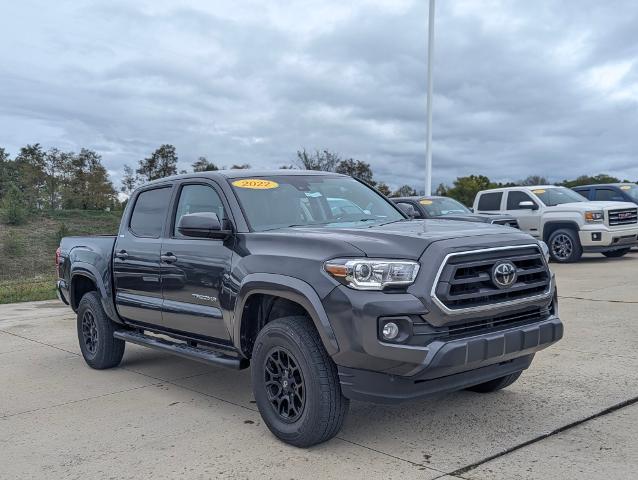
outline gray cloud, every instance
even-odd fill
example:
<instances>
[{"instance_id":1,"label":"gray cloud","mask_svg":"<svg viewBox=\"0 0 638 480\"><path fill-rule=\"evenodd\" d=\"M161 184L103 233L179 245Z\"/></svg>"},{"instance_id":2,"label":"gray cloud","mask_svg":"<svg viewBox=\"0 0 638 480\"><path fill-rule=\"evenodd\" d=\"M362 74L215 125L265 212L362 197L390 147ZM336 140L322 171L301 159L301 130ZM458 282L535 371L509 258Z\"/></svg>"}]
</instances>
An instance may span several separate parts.
<instances>
[{"instance_id":1,"label":"gray cloud","mask_svg":"<svg viewBox=\"0 0 638 480\"><path fill-rule=\"evenodd\" d=\"M124 163L134 164L162 143L175 143L184 169L201 154L220 164L249 163L256 167L276 167L293 162L296 148L327 148L371 163L377 176L393 186L422 183L425 142L426 2L389 0L349 2L308 0L289 2L172 2L166 1L120 2L15 2L4 7L5 27L0 34L0 144L15 154L21 145L36 142L71 150L86 146L99 150L116 183ZM437 3L434 124L434 181L449 182L458 175L483 172L495 180L513 180L538 173L556 180L581 174L606 172L638 180L638 32L638 4L633 1L555 1L441 0Z\"/></svg>"}]
</instances>

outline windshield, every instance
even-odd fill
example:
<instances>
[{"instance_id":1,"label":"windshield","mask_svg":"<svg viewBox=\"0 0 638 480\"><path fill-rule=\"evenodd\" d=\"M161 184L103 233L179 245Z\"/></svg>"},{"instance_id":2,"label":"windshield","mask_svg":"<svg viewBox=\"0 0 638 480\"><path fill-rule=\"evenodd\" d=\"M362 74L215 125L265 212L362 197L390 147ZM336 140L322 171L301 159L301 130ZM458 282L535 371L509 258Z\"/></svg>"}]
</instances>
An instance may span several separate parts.
<instances>
[{"instance_id":1,"label":"windshield","mask_svg":"<svg viewBox=\"0 0 638 480\"><path fill-rule=\"evenodd\" d=\"M419 201L425 210L428 217L436 217L453 214L467 214L472 212L468 208L452 198L443 197L439 198L423 199Z\"/></svg>"},{"instance_id":2,"label":"windshield","mask_svg":"<svg viewBox=\"0 0 638 480\"><path fill-rule=\"evenodd\" d=\"M292 176L281 176L250 178L231 181L232 187L240 202L251 228L256 231L263 231L287 227L321 226L342 227L364 227L377 224L402 220L406 218L382 196L363 184L349 177L323 176Z\"/></svg>"},{"instance_id":3,"label":"windshield","mask_svg":"<svg viewBox=\"0 0 638 480\"><path fill-rule=\"evenodd\" d=\"M531 191L547 206L554 206L567 203L582 202L588 201L586 198L572 190L564 187L551 187L553 188L539 189L535 189Z\"/></svg>"},{"instance_id":4,"label":"windshield","mask_svg":"<svg viewBox=\"0 0 638 480\"><path fill-rule=\"evenodd\" d=\"M623 185L620 187L623 192L630 196L634 201L638 201L638 185Z\"/></svg>"}]
</instances>

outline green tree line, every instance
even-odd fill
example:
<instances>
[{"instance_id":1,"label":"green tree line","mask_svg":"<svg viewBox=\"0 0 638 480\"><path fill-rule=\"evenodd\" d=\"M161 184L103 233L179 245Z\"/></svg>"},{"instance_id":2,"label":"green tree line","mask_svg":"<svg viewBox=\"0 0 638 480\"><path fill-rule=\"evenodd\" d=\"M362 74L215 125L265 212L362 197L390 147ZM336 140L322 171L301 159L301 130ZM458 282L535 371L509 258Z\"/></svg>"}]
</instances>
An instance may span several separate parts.
<instances>
[{"instance_id":1,"label":"green tree line","mask_svg":"<svg viewBox=\"0 0 638 480\"><path fill-rule=\"evenodd\" d=\"M66 152L53 147L45 151L41 145L36 143L21 148L19 153L12 159L6 150L0 146L0 210L4 223L19 224L29 215L39 211L65 209L100 210L121 208L116 191L98 153L84 147L78 152ZM373 186L386 196L415 196L420 193L413 185L405 185L393 190L385 183L376 179L368 162L340 155L327 149L310 152L303 149L297 151L292 163L279 167L285 169L294 168L335 172L353 176ZM147 182L186 171L178 169L178 157L175 145L163 144L145 158L139 160L135 168L128 165L124 166L120 191L129 194L138 186ZM470 175L457 178L451 185L440 184L435 194L453 197L467 205L471 205L477 192L484 189L520 185L537 185L550 183L545 177L536 175L515 182L503 183L494 182L484 175ZM233 164L229 166L220 166L200 155L191 165L192 172L214 171L221 169L242 169L251 168L250 164ZM618 178L605 174L592 176L584 175L572 180L564 180L556 184L571 187L593 183L612 183L621 182Z\"/></svg>"},{"instance_id":2,"label":"green tree line","mask_svg":"<svg viewBox=\"0 0 638 480\"><path fill-rule=\"evenodd\" d=\"M36 143L22 147L16 157L12 159L5 149L0 146L0 203L5 223L20 224L27 215L40 211L66 209L101 210L108 208L115 208L118 204L116 192L102 163L100 155L92 150L83 148L78 152L67 152L54 148L44 150L41 145Z\"/></svg>"}]
</instances>

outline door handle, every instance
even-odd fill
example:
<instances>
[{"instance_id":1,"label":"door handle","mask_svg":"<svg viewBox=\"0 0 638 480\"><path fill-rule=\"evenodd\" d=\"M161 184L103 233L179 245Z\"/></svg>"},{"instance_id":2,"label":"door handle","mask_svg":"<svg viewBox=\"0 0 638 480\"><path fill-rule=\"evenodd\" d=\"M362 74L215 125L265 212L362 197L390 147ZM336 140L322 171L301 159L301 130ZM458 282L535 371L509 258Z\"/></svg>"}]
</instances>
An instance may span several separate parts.
<instances>
[{"instance_id":1,"label":"door handle","mask_svg":"<svg viewBox=\"0 0 638 480\"><path fill-rule=\"evenodd\" d=\"M166 263L173 263L177 261L177 257L175 256L171 253L166 253L168 254L162 254L160 257L161 261L165 262Z\"/></svg>"},{"instance_id":2,"label":"door handle","mask_svg":"<svg viewBox=\"0 0 638 480\"><path fill-rule=\"evenodd\" d=\"M127 259L129 255L128 254L125 250L121 250L115 254L116 258L123 260L125 260Z\"/></svg>"}]
</instances>

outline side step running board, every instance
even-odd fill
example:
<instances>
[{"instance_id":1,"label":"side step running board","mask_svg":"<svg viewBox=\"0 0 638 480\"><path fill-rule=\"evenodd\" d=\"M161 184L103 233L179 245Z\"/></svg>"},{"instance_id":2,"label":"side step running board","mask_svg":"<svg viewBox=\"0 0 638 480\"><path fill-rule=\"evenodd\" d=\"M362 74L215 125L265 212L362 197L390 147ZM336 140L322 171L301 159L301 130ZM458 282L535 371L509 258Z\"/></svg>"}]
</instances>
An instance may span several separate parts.
<instances>
[{"instance_id":1,"label":"side step running board","mask_svg":"<svg viewBox=\"0 0 638 480\"><path fill-rule=\"evenodd\" d=\"M168 340L147 335L134 331L118 330L113 333L115 338L139 345L170 353L186 358L217 366L222 366L235 369L242 369L247 368L249 364L248 360L201 348L190 346L184 343L172 342Z\"/></svg>"}]
</instances>

